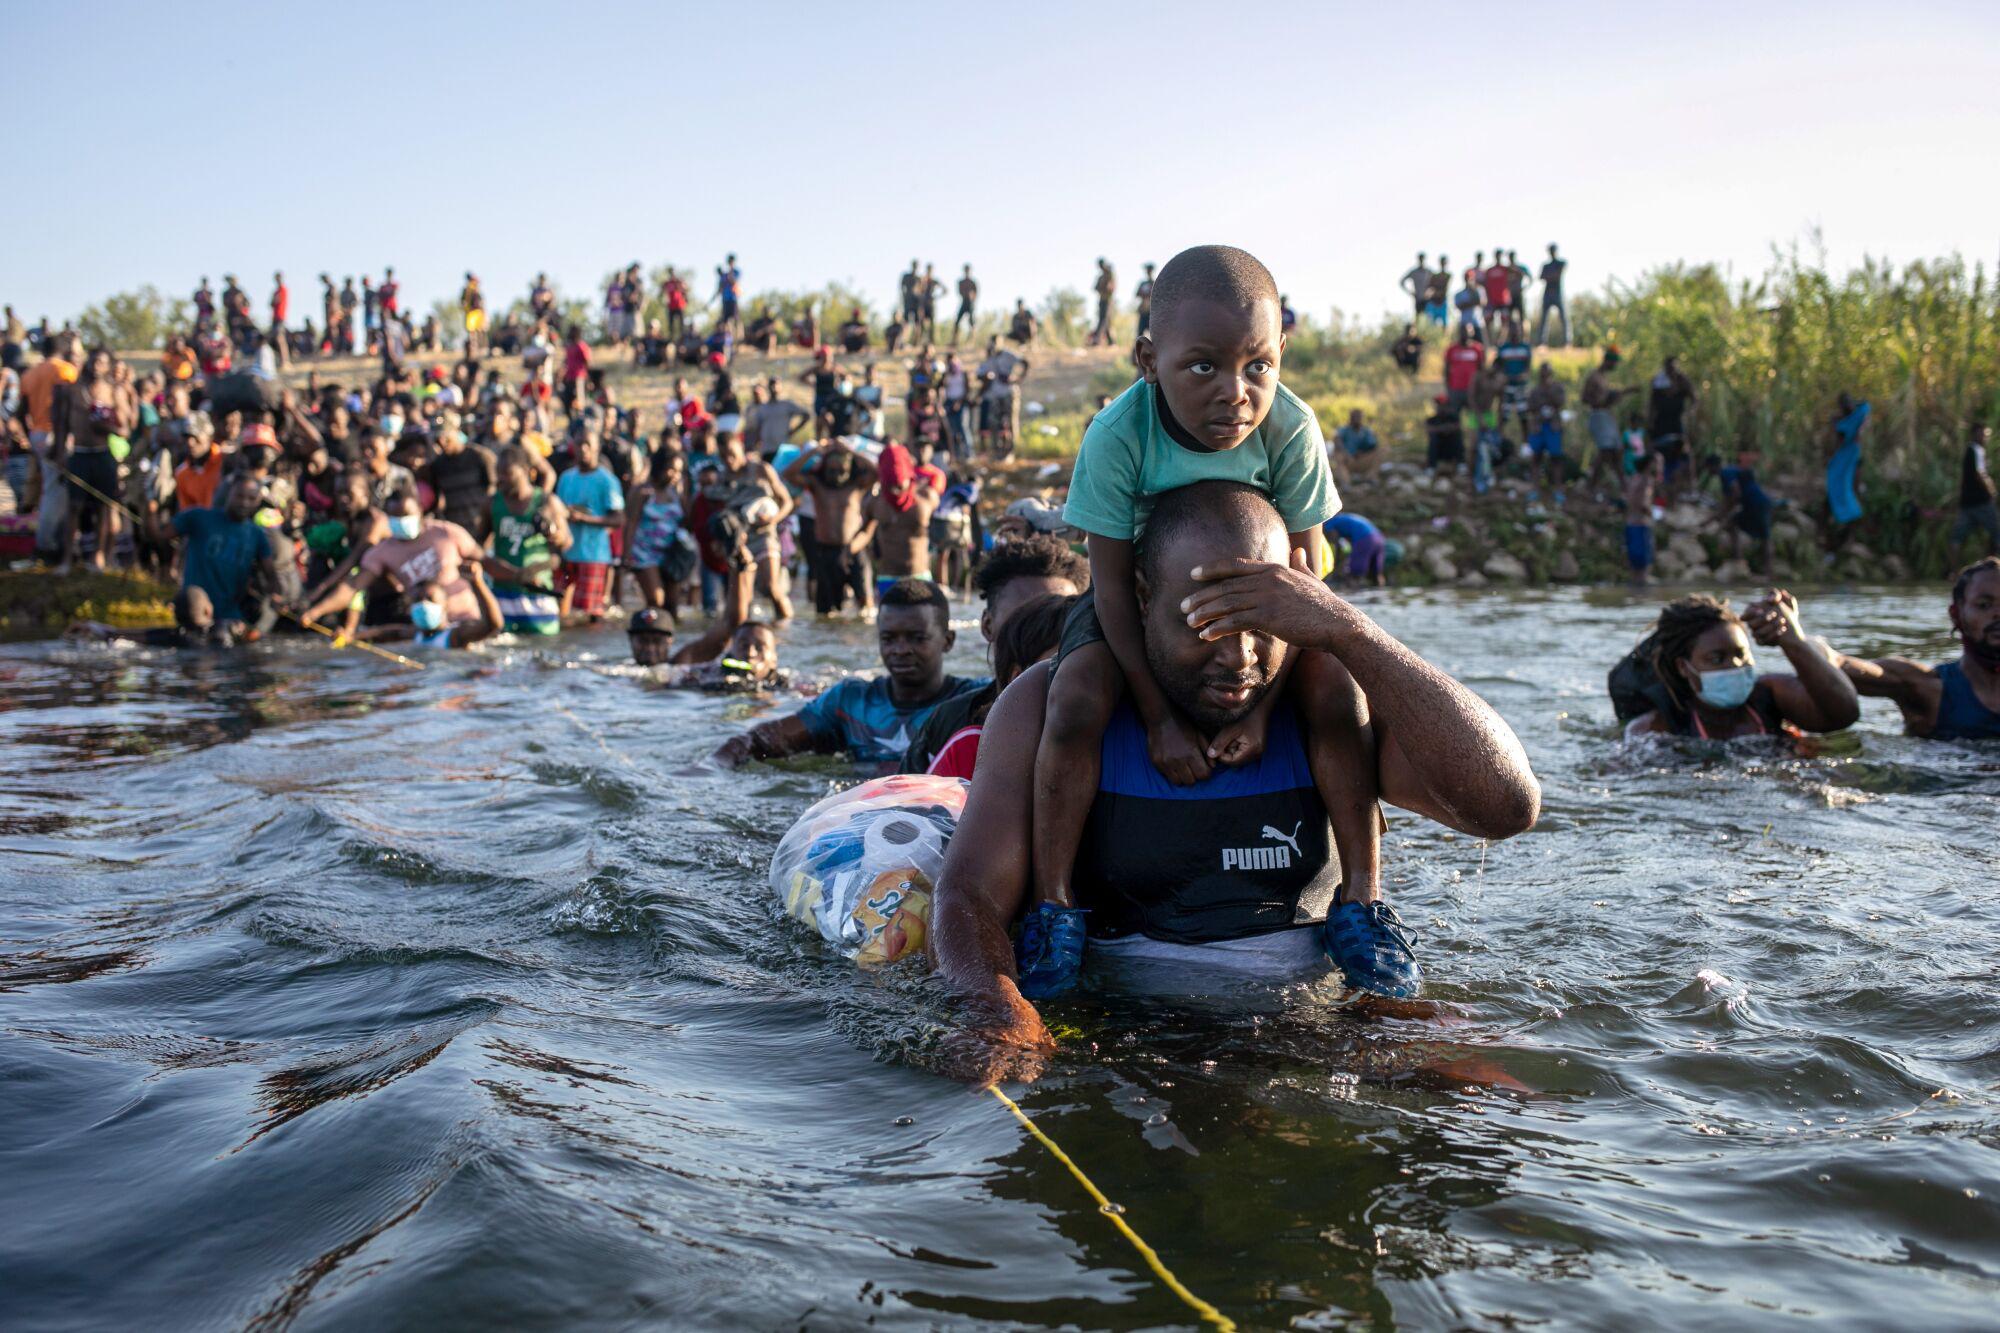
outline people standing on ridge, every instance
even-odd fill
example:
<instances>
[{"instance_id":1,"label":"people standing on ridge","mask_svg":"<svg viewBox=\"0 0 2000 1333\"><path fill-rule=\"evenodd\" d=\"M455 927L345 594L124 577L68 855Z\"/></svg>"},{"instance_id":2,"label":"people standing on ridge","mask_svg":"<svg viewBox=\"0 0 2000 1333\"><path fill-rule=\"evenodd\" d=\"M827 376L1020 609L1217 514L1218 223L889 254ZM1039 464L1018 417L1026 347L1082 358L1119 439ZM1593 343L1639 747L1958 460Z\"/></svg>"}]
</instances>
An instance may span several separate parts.
<instances>
[{"instance_id":1,"label":"people standing on ridge","mask_svg":"<svg viewBox=\"0 0 2000 1333\"><path fill-rule=\"evenodd\" d=\"M1108 259L1101 257L1097 260L1098 272L1093 287L1097 300L1097 314L1095 324L1086 342L1091 346L1109 345L1112 339L1111 330L1112 315L1117 287L1115 273Z\"/></svg>"},{"instance_id":2,"label":"people standing on ridge","mask_svg":"<svg viewBox=\"0 0 2000 1333\"><path fill-rule=\"evenodd\" d=\"M1561 346L1568 347L1570 339L1570 327L1564 295L1564 276L1567 261L1559 257L1556 243L1549 243L1548 258L1541 268L1540 277L1543 285L1536 340L1538 345L1547 346L1548 323L1552 313L1560 320L1562 335Z\"/></svg>"}]
</instances>

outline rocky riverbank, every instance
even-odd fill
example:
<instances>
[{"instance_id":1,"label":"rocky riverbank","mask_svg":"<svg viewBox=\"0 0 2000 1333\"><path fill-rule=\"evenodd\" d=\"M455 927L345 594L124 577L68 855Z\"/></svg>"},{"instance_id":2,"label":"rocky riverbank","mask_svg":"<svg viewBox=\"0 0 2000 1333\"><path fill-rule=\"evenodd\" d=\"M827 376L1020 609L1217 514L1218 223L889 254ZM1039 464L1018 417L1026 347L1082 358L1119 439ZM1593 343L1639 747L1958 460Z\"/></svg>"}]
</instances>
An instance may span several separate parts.
<instances>
[{"instance_id":1,"label":"rocky riverbank","mask_svg":"<svg viewBox=\"0 0 2000 1333\"><path fill-rule=\"evenodd\" d=\"M1570 487L1567 503L1558 507L1546 495L1530 501L1532 488L1521 480L1501 480L1484 497L1471 494L1463 477L1434 477L1413 463L1388 461L1373 474L1355 477L1342 489L1347 509L1366 517L1402 548L1392 582L1470 587L1558 582L1615 583L1630 578L1624 550L1625 513L1609 496L1597 497L1581 484ZM1655 525L1656 578L1674 583L1739 582L1755 577L1756 547L1745 539L1735 550L1712 495L1676 503ZM1906 560L1853 542L1830 564L1809 520L1784 506L1774 519L1772 579L1779 581L1838 579L1901 580L1911 576Z\"/></svg>"}]
</instances>

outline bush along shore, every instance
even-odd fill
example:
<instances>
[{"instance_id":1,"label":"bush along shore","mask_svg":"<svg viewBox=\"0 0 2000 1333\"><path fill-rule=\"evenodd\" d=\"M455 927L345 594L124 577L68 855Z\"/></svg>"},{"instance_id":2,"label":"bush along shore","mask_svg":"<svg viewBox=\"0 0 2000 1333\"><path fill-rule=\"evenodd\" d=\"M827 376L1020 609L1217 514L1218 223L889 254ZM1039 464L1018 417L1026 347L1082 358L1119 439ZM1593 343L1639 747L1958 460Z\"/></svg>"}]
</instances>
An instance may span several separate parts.
<instances>
[{"instance_id":1,"label":"bush along shore","mask_svg":"<svg viewBox=\"0 0 2000 1333\"><path fill-rule=\"evenodd\" d=\"M77 620L93 620L125 628L172 624L173 586L140 574L125 572L73 571L60 577L45 567L0 571L0 628L15 634L38 635L61 631Z\"/></svg>"}]
</instances>

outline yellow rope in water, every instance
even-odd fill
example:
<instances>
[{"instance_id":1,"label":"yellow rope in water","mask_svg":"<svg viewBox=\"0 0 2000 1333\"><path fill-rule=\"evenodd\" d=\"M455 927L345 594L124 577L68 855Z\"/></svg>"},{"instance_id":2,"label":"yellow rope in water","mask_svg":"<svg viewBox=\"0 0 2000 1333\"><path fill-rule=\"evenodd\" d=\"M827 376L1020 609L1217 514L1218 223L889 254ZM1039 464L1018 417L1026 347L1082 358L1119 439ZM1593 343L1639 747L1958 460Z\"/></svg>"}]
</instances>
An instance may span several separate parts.
<instances>
[{"instance_id":1,"label":"yellow rope in water","mask_svg":"<svg viewBox=\"0 0 2000 1333\"><path fill-rule=\"evenodd\" d=\"M425 664L361 640L351 640L282 608L278 608L280 614L291 620L332 640L336 647L346 647L358 649L414 670L425 670ZM99 500L125 514L133 523L136 530L141 521L140 517L126 505L104 493L58 464L54 468L59 474Z\"/></svg>"},{"instance_id":2,"label":"yellow rope in water","mask_svg":"<svg viewBox=\"0 0 2000 1333\"><path fill-rule=\"evenodd\" d=\"M425 664L363 640L347 638L344 634L338 634L320 625L303 619L294 613L278 607L279 614L297 624L331 639L337 648L355 648L383 658L413 670L425 670Z\"/></svg>"},{"instance_id":3,"label":"yellow rope in water","mask_svg":"<svg viewBox=\"0 0 2000 1333\"><path fill-rule=\"evenodd\" d=\"M1059 1145L1030 1118L1017 1103L996 1085L986 1087L1038 1141L1067 1169L1099 1206L1100 1210L1131 1244L1154 1274L1181 1300L1204 1320L1218 1328L1232 1333L1237 1327L1231 1319L1187 1288L1165 1265L1156 1252L1124 1219L1121 1208L1110 1201Z\"/></svg>"}]
</instances>

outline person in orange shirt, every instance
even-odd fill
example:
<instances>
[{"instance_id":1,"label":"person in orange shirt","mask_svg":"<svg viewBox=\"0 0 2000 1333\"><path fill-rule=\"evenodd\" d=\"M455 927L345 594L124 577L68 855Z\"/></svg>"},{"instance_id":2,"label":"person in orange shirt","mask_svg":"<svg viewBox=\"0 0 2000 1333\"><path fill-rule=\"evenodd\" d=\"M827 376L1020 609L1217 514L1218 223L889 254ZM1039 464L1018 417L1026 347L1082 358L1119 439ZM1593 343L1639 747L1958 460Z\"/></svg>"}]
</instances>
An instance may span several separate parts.
<instances>
[{"instance_id":1,"label":"person in orange shirt","mask_svg":"<svg viewBox=\"0 0 2000 1333\"><path fill-rule=\"evenodd\" d=\"M211 507L223 470L223 452L214 446L214 430L207 412L194 411L187 418L187 459L177 467L174 474L177 511Z\"/></svg>"},{"instance_id":2,"label":"person in orange shirt","mask_svg":"<svg viewBox=\"0 0 2000 1333\"><path fill-rule=\"evenodd\" d=\"M161 364L162 373L171 381L188 381L193 378L196 368L196 357L184 336L175 333L169 337L162 353Z\"/></svg>"},{"instance_id":3,"label":"person in orange shirt","mask_svg":"<svg viewBox=\"0 0 2000 1333\"><path fill-rule=\"evenodd\" d=\"M39 461L42 482L41 499L37 515L36 550L50 554L61 549L68 516L68 491L56 463L50 456L58 394L77 381L80 375L80 341L73 333L58 337L49 355L22 374L21 389L27 412L30 448Z\"/></svg>"}]
</instances>

